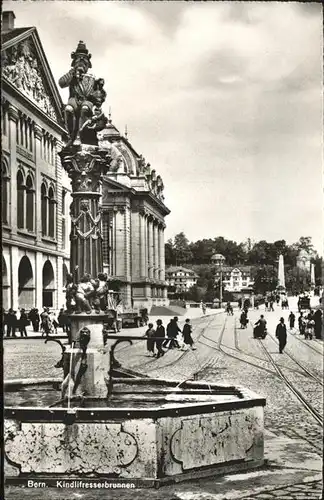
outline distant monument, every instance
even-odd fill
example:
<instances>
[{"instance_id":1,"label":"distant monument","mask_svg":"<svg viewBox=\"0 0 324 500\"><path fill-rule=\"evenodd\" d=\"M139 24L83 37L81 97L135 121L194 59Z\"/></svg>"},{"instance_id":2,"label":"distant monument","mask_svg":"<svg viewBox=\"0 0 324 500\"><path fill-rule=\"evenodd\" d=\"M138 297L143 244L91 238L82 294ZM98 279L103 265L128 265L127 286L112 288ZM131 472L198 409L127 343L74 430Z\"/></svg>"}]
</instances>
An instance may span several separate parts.
<instances>
[{"instance_id":1,"label":"distant monument","mask_svg":"<svg viewBox=\"0 0 324 500\"><path fill-rule=\"evenodd\" d=\"M285 283L284 264L284 258L282 254L279 255L278 272L278 282L277 289L283 291L285 291Z\"/></svg>"},{"instance_id":2,"label":"distant monument","mask_svg":"<svg viewBox=\"0 0 324 500\"><path fill-rule=\"evenodd\" d=\"M314 263L311 263L311 289L314 290L315 286L315 267Z\"/></svg>"}]
</instances>

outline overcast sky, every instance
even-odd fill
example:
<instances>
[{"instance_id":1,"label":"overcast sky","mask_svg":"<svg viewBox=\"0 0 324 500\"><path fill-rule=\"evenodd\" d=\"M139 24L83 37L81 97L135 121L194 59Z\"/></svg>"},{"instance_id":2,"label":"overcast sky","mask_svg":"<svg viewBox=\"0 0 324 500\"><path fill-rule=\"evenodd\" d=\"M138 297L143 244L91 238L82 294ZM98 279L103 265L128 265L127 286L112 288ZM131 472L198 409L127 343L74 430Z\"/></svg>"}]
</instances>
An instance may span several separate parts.
<instances>
[{"instance_id":1,"label":"overcast sky","mask_svg":"<svg viewBox=\"0 0 324 500\"><path fill-rule=\"evenodd\" d=\"M183 230L190 241L222 235L240 242L248 238L273 240L284 239L290 244L301 236L312 236L316 248L322 255L323 227L322 86L322 5L313 3L247 2L84 2L56 1L4 1L2 10L15 10L17 27L36 26L56 81L70 66L70 54L76 47L79 40L84 40L92 54L93 74L106 80L107 99L104 108L112 107L112 120L122 133L127 122L130 141L163 178L165 185L165 202L172 212L167 218L166 238ZM67 100L67 90L62 92L63 101Z\"/></svg>"}]
</instances>

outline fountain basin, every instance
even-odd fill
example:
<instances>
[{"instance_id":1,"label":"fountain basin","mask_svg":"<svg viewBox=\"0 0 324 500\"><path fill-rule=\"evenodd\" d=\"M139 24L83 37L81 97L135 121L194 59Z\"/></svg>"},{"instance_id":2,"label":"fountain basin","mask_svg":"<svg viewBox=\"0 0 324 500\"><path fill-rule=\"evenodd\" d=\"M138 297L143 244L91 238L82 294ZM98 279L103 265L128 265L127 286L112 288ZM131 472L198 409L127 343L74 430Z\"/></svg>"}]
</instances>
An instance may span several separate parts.
<instances>
[{"instance_id":1,"label":"fountain basin","mask_svg":"<svg viewBox=\"0 0 324 500\"><path fill-rule=\"evenodd\" d=\"M115 380L113 393L109 400L96 398L72 399L68 409L66 401L58 406L50 406L59 396L53 385L31 386L26 385L7 387L4 415L5 419L5 478L33 476L68 477L97 477L146 480L156 482L185 479L193 476L242 470L263 465L263 408L266 400L243 388L203 382L188 381L179 385L179 381L152 379L120 379ZM28 391L37 391L39 406L31 405L27 397Z\"/></svg>"}]
</instances>

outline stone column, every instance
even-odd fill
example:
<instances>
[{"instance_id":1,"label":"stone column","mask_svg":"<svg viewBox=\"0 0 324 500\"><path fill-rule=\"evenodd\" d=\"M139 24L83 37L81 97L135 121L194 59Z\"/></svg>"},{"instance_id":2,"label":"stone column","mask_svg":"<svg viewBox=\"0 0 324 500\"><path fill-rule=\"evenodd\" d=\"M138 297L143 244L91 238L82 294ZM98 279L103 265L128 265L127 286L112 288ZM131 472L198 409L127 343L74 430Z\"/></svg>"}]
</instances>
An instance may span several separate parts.
<instances>
[{"instance_id":1,"label":"stone column","mask_svg":"<svg viewBox=\"0 0 324 500\"><path fill-rule=\"evenodd\" d=\"M165 281L165 255L164 236L164 231L166 226L163 222L160 227L160 280Z\"/></svg>"},{"instance_id":2,"label":"stone column","mask_svg":"<svg viewBox=\"0 0 324 500\"><path fill-rule=\"evenodd\" d=\"M43 303L43 275L42 277L43 271L43 256L42 252L36 252L36 258L35 269L36 273L35 280L35 307L39 309L39 311L41 311Z\"/></svg>"},{"instance_id":3,"label":"stone column","mask_svg":"<svg viewBox=\"0 0 324 500\"><path fill-rule=\"evenodd\" d=\"M126 275L126 246L125 223L125 207L121 206L116 208L115 213L115 265L116 263L115 271L115 275L120 277Z\"/></svg>"},{"instance_id":4,"label":"stone column","mask_svg":"<svg viewBox=\"0 0 324 500\"><path fill-rule=\"evenodd\" d=\"M11 306L14 310L18 310L19 300L18 292L19 282L18 276L19 258L18 247L12 245L10 254L11 262Z\"/></svg>"},{"instance_id":5,"label":"stone column","mask_svg":"<svg viewBox=\"0 0 324 500\"><path fill-rule=\"evenodd\" d=\"M153 279L154 275L154 270L153 272L154 266L154 252L153 254L154 248L153 227L153 219L150 215L148 218L148 274L150 279Z\"/></svg>"},{"instance_id":6,"label":"stone column","mask_svg":"<svg viewBox=\"0 0 324 500\"><path fill-rule=\"evenodd\" d=\"M11 232L13 234L17 233L17 185L16 181L17 175L17 163L16 148L17 144L16 140L17 126L19 130L19 113L17 108L10 103L8 107L9 128L8 133L9 137L10 155L10 174L11 178L10 187L10 203L9 207ZM18 295L17 298L18 301Z\"/></svg>"},{"instance_id":7,"label":"stone column","mask_svg":"<svg viewBox=\"0 0 324 500\"><path fill-rule=\"evenodd\" d=\"M140 271L140 277L143 278L147 276L147 270L146 249L146 222L145 213L140 211L139 215L140 235L139 241L139 245Z\"/></svg>"},{"instance_id":8,"label":"stone column","mask_svg":"<svg viewBox=\"0 0 324 500\"><path fill-rule=\"evenodd\" d=\"M154 245L153 252L154 272L154 277L157 281L159 278L159 269L160 265L159 260L159 253L158 234L158 225L157 221L154 221L153 225Z\"/></svg>"},{"instance_id":9,"label":"stone column","mask_svg":"<svg viewBox=\"0 0 324 500\"><path fill-rule=\"evenodd\" d=\"M66 397L69 383L73 385L72 396L79 391L87 396L102 397L107 396L106 378L109 363L107 354L102 355L103 341L103 325L108 322L107 313L100 308L95 311L87 298L87 294L93 289L92 283L103 270L101 219L101 211L99 205L101 182L102 177L108 170L112 158L106 150L102 150L95 146L84 145L80 146L66 146L60 153L62 164L71 179L72 186L71 223L71 233L70 237L71 245L71 269L74 273L73 279L74 283L68 282L66 295L68 300L75 290L76 310L67 303L71 325L71 347L64 352L64 374L65 382L62 387L62 397Z\"/></svg>"},{"instance_id":10,"label":"stone column","mask_svg":"<svg viewBox=\"0 0 324 500\"><path fill-rule=\"evenodd\" d=\"M36 201L36 226L35 231L38 244L41 241L42 237L42 213L41 186L42 180L40 172L40 168L36 168L41 164L41 145L43 134L42 128L37 124L35 123L34 127L35 137L35 153L36 173L35 171L36 179L36 191L35 195Z\"/></svg>"},{"instance_id":11,"label":"stone column","mask_svg":"<svg viewBox=\"0 0 324 500\"><path fill-rule=\"evenodd\" d=\"M77 279L82 277L86 272L94 279L103 268L102 255L101 212L99 208L99 200L101 196L100 189L102 175L102 171L107 167L104 158L96 147L87 146L87 147L75 152L72 150L70 155L64 149L60 154L63 166L72 180L72 185L71 224L71 270L77 269Z\"/></svg>"}]
</instances>

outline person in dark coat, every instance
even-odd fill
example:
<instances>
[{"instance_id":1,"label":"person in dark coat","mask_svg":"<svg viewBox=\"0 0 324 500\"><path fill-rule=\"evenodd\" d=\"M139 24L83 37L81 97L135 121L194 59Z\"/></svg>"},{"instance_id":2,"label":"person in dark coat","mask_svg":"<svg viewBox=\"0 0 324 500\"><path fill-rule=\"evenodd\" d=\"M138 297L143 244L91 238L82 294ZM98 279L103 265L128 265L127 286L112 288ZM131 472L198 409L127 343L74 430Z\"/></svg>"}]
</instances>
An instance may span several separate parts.
<instances>
[{"instance_id":1,"label":"person in dark coat","mask_svg":"<svg viewBox=\"0 0 324 500\"><path fill-rule=\"evenodd\" d=\"M295 316L293 312L291 311L288 318L289 320L289 325L291 330L294 329L295 321Z\"/></svg>"},{"instance_id":2,"label":"person in dark coat","mask_svg":"<svg viewBox=\"0 0 324 500\"><path fill-rule=\"evenodd\" d=\"M267 330L266 325L267 325L267 321L265 319L263 315L261 315L259 320L255 323L253 333L253 337L256 338L260 338L258 337L265 338Z\"/></svg>"},{"instance_id":3,"label":"person in dark coat","mask_svg":"<svg viewBox=\"0 0 324 500\"><path fill-rule=\"evenodd\" d=\"M7 316L8 316L4 308L2 308L2 335L5 336L7 325Z\"/></svg>"},{"instance_id":4,"label":"person in dark coat","mask_svg":"<svg viewBox=\"0 0 324 500\"><path fill-rule=\"evenodd\" d=\"M183 335L183 340L185 345L190 347L192 350L196 350L196 347L194 346L194 342L192 338L192 325L190 324L190 320L188 317L185 321L185 325L184 325L182 333Z\"/></svg>"},{"instance_id":5,"label":"person in dark coat","mask_svg":"<svg viewBox=\"0 0 324 500\"><path fill-rule=\"evenodd\" d=\"M178 332L182 332L178 325L178 319L179 318L175 317L171 319L167 326L167 340L163 343L163 347L167 347L169 343L169 349L172 349L173 347L180 348L179 344L176 338L178 334Z\"/></svg>"},{"instance_id":6,"label":"person in dark coat","mask_svg":"<svg viewBox=\"0 0 324 500\"><path fill-rule=\"evenodd\" d=\"M315 338L320 339L322 338L321 334L322 330L322 311L319 309L318 308L314 314L313 318L315 322Z\"/></svg>"},{"instance_id":7,"label":"person in dark coat","mask_svg":"<svg viewBox=\"0 0 324 500\"><path fill-rule=\"evenodd\" d=\"M57 320L58 322L58 326L62 328L63 332L66 332L66 315L64 311L64 308L61 308L58 315Z\"/></svg>"},{"instance_id":8,"label":"person in dark coat","mask_svg":"<svg viewBox=\"0 0 324 500\"><path fill-rule=\"evenodd\" d=\"M249 319L248 321L247 315L247 311L244 309L241 314L240 319L241 329L245 329L247 326Z\"/></svg>"},{"instance_id":9,"label":"person in dark coat","mask_svg":"<svg viewBox=\"0 0 324 500\"><path fill-rule=\"evenodd\" d=\"M20 312L20 317L18 323L19 327L19 331L22 338L23 336L27 337L27 334L26 327L29 323L29 321L26 313L24 308L22 308Z\"/></svg>"},{"instance_id":10,"label":"person in dark coat","mask_svg":"<svg viewBox=\"0 0 324 500\"><path fill-rule=\"evenodd\" d=\"M12 337L16 337L17 320L16 311L14 311L11 307L8 312L7 323L7 337L10 337L10 333Z\"/></svg>"},{"instance_id":11,"label":"person in dark coat","mask_svg":"<svg viewBox=\"0 0 324 500\"><path fill-rule=\"evenodd\" d=\"M162 348L165 336L165 329L164 327L161 319L156 320L157 326L155 332L155 343L157 350L157 359L165 354L164 350Z\"/></svg>"},{"instance_id":12,"label":"person in dark coat","mask_svg":"<svg viewBox=\"0 0 324 500\"><path fill-rule=\"evenodd\" d=\"M282 317L281 316L280 321L276 328L276 337L278 338L279 344L279 353L282 354L287 342L287 333L286 326L284 322L284 318Z\"/></svg>"},{"instance_id":13,"label":"person in dark coat","mask_svg":"<svg viewBox=\"0 0 324 500\"><path fill-rule=\"evenodd\" d=\"M31 309L28 315L28 317L32 324L34 333L39 331L40 318L39 313L37 308L32 308L34 309Z\"/></svg>"},{"instance_id":14,"label":"person in dark coat","mask_svg":"<svg viewBox=\"0 0 324 500\"><path fill-rule=\"evenodd\" d=\"M153 324L151 323L148 324L148 329L145 333L145 335L147 338L147 356L154 356L154 346L155 342L154 338L156 335L156 333L153 327Z\"/></svg>"}]
</instances>

